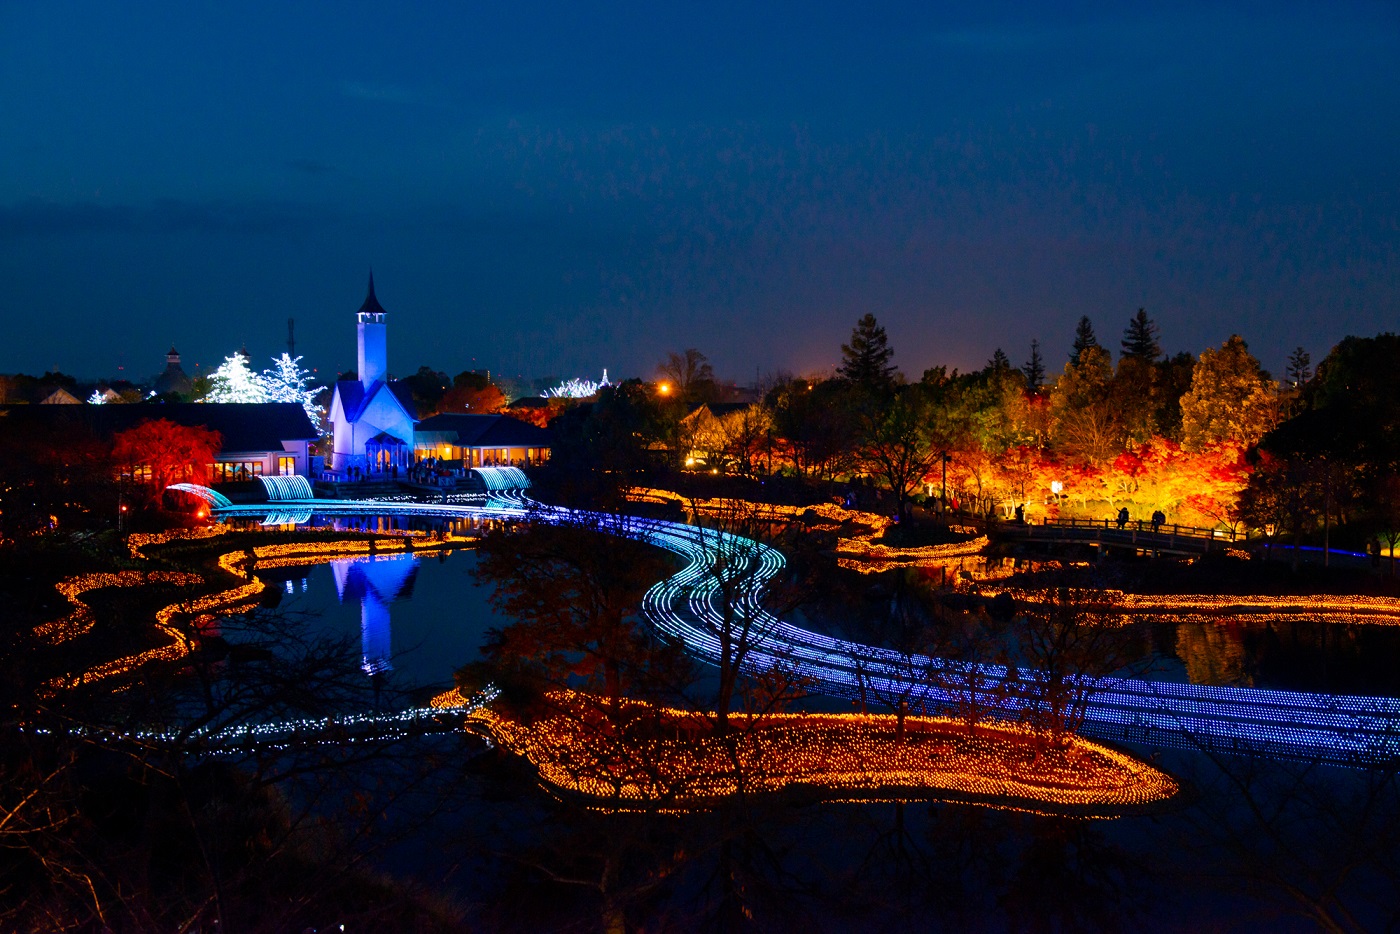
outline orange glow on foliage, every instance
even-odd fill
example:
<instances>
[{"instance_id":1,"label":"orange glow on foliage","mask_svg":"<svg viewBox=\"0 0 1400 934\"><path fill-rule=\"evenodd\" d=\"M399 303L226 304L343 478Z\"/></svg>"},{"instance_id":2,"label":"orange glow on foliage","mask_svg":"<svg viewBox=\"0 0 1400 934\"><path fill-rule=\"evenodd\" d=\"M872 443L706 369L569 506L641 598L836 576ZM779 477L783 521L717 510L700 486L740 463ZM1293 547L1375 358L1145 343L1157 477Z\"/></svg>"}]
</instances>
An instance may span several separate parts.
<instances>
[{"instance_id":1,"label":"orange glow on foliage","mask_svg":"<svg viewBox=\"0 0 1400 934\"><path fill-rule=\"evenodd\" d=\"M738 714L730 719L731 733L721 736L712 731L713 716L629 700L610 710L605 699L570 691L554 691L546 696L554 714L528 725L483 707L468 715L508 750L531 761L547 786L585 796L615 810L701 808L738 793L774 793L793 786L818 789L826 796L844 799L951 799L1025 810L1069 811L1087 816L1111 816L1172 797L1179 788L1169 776L1127 755L1072 736L1058 746L1042 735L1012 724L983 724L970 732L962 720L907 715L901 735L894 716L851 714L779 714L752 721ZM448 694L434 700L434 706L449 707Z\"/></svg>"}]
</instances>

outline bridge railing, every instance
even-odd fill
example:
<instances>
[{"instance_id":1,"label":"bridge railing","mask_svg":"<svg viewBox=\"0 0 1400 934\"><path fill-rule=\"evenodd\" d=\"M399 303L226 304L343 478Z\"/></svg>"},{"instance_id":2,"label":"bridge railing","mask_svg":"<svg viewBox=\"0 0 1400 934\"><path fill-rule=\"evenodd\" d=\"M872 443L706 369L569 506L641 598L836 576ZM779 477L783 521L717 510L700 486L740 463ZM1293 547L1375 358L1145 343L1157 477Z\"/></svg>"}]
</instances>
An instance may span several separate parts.
<instances>
[{"instance_id":1,"label":"bridge railing","mask_svg":"<svg viewBox=\"0 0 1400 934\"><path fill-rule=\"evenodd\" d=\"M1168 523L1155 524L1146 520L1129 520L1120 526L1116 519L1098 519L1070 518L1052 519L1048 518L1039 526L1024 526L1029 530L1035 528L1106 531L1112 533L1142 533L1174 538L1234 542L1243 537L1233 529L1207 528Z\"/></svg>"}]
</instances>

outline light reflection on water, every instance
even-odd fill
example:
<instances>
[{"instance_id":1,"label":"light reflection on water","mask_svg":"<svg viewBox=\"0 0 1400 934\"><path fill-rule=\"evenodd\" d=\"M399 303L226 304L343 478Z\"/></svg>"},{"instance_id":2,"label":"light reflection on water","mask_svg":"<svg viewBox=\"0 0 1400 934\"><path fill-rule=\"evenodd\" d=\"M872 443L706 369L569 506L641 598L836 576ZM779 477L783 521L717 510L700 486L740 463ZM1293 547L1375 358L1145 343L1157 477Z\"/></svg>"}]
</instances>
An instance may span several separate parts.
<instances>
[{"instance_id":1,"label":"light reflection on water","mask_svg":"<svg viewBox=\"0 0 1400 934\"><path fill-rule=\"evenodd\" d=\"M1400 656L1400 626L1328 622L1302 617L1281 620L1245 615L1183 618L1161 616L1126 617L1127 641L1136 653L1132 674L1154 680L1375 696L1400 696L1400 671L1390 661ZM1041 568L1039 563L1025 559L972 557L955 559L874 575L847 574L802 610L803 619L810 627L842 637L893 644L907 625L938 625L938 602L961 585L1000 581Z\"/></svg>"},{"instance_id":2,"label":"light reflection on water","mask_svg":"<svg viewBox=\"0 0 1400 934\"><path fill-rule=\"evenodd\" d=\"M497 615L489 602L490 589L478 586L471 574L477 560L473 550L459 550L437 556L395 555L366 560L337 560L326 564L259 572L267 580L284 577L277 611L303 615L311 635L349 640L361 644L362 666L370 675L392 675L397 687L450 686L455 670L478 658L488 630L509 624L510 618Z\"/></svg>"}]
</instances>

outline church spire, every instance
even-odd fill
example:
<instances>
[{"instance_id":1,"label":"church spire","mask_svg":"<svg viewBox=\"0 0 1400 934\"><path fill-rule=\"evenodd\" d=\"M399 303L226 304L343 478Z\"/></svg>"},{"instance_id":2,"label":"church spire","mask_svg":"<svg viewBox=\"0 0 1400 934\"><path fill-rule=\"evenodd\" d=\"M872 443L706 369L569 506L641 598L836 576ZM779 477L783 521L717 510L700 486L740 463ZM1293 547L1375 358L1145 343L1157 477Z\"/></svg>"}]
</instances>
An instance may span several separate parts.
<instances>
[{"instance_id":1,"label":"church spire","mask_svg":"<svg viewBox=\"0 0 1400 934\"><path fill-rule=\"evenodd\" d=\"M373 315L383 315L387 313L378 302L375 292L372 268L369 275L367 296L363 304L358 313L360 315L372 314Z\"/></svg>"}]
</instances>

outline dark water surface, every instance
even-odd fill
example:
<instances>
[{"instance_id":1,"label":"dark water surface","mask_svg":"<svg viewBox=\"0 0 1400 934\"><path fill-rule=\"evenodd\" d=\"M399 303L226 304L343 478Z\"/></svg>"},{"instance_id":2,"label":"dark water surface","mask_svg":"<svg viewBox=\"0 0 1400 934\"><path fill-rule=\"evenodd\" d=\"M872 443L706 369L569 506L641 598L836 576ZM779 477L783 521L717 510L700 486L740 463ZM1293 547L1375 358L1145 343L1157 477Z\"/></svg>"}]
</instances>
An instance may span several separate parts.
<instances>
[{"instance_id":1,"label":"dark water surface","mask_svg":"<svg viewBox=\"0 0 1400 934\"><path fill-rule=\"evenodd\" d=\"M873 931L898 929L978 931L1194 931L1204 922L1219 930L1308 931L1346 911L1359 929L1385 926L1396 918L1393 882L1400 817L1394 773L1212 758L1204 754L1136 749L1181 779L1186 791L1160 812L1108 821L1071 820L954 804L804 805L757 801L724 813L682 816L604 815L561 804L539 790L529 768L507 757L455 751L457 737L427 737L422 755L459 764L436 769L417 817L397 801L384 812L402 841L378 858L379 864L466 906L474 927L495 930L598 930L608 925L610 904L623 904L630 923L657 930ZM506 625L472 575L477 554L463 549L441 558L408 556L264 572L280 589L280 610L300 614L313 633L358 644L363 667L400 688L448 686L457 667L477 659L489 629ZM1400 633L1384 627L1228 619L1215 622L1135 621L1132 641L1156 678L1361 693L1400 693L1390 662L1399 657ZM802 614L807 622L853 638L888 631L891 617L917 612L929 589L906 589L865 578L843 593L838 586ZM383 785L378 772L365 783Z\"/></svg>"},{"instance_id":2,"label":"dark water surface","mask_svg":"<svg viewBox=\"0 0 1400 934\"><path fill-rule=\"evenodd\" d=\"M472 575L476 562L475 550L461 549L438 556L394 556L258 572L271 585L283 590L277 611L302 615L309 635L360 642L365 667L383 673L402 689L451 686L455 670L478 659L488 630L508 625L511 619L496 614L489 601L491 588L477 585Z\"/></svg>"}]
</instances>

